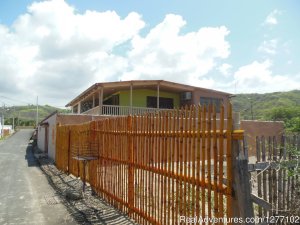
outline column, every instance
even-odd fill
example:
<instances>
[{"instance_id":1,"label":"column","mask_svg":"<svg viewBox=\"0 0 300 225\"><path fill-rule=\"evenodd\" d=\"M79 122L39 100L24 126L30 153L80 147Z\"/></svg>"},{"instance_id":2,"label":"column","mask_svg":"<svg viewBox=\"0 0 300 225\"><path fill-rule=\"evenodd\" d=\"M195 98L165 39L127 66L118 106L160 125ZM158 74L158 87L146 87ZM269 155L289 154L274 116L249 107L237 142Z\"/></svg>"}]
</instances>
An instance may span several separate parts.
<instances>
[{"instance_id":1,"label":"column","mask_svg":"<svg viewBox=\"0 0 300 225\"><path fill-rule=\"evenodd\" d=\"M81 101L79 101L78 106L78 112L76 113L81 114Z\"/></svg>"},{"instance_id":2,"label":"column","mask_svg":"<svg viewBox=\"0 0 300 225\"><path fill-rule=\"evenodd\" d=\"M103 87L101 87L99 94L99 115L102 115L103 114L102 110L103 106Z\"/></svg>"},{"instance_id":3,"label":"column","mask_svg":"<svg viewBox=\"0 0 300 225\"><path fill-rule=\"evenodd\" d=\"M133 86L131 81L130 88L130 114L132 114L132 108L133 100L132 102L133 98L133 92L132 94L133 90Z\"/></svg>"},{"instance_id":4,"label":"column","mask_svg":"<svg viewBox=\"0 0 300 225\"><path fill-rule=\"evenodd\" d=\"M93 99L92 108L96 107L95 106L95 95L93 93Z\"/></svg>"},{"instance_id":5,"label":"column","mask_svg":"<svg viewBox=\"0 0 300 225\"><path fill-rule=\"evenodd\" d=\"M157 85L157 108L159 108L159 82Z\"/></svg>"}]
</instances>

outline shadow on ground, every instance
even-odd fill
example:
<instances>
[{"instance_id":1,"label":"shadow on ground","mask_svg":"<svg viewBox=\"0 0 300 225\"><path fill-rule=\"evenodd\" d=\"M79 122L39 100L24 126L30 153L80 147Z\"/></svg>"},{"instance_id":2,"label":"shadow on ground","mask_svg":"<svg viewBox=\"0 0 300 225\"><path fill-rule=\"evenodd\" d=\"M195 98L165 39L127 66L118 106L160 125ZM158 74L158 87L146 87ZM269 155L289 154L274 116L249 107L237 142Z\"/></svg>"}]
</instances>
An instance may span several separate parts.
<instances>
[{"instance_id":1,"label":"shadow on ground","mask_svg":"<svg viewBox=\"0 0 300 225\"><path fill-rule=\"evenodd\" d=\"M35 157L34 156L33 152L33 148L32 144L28 144L27 149L26 147L26 151L25 160L27 160L28 167L35 167L39 166L39 165Z\"/></svg>"},{"instance_id":2,"label":"shadow on ground","mask_svg":"<svg viewBox=\"0 0 300 225\"><path fill-rule=\"evenodd\" d=\"M85 192L83 198L79 200L71 200L66 198L66 191L72 190L75 191L81 191L82 187L82 183L80 179L70 176L60 171L54 166L52 162L45 158L42 158L38 160L41 169L46 176L50 185L56 190L56 194L60 197L61 201L60 202L65 205L65 206L72 217L77 223L86 225L91 224L121 224L119 225L136 224L129 217L125 215L121 212L114 208L99 197L94 195L91 187L87 187ZM31 158L30 152L29 155Z\"/></svg>"}]
</instances>

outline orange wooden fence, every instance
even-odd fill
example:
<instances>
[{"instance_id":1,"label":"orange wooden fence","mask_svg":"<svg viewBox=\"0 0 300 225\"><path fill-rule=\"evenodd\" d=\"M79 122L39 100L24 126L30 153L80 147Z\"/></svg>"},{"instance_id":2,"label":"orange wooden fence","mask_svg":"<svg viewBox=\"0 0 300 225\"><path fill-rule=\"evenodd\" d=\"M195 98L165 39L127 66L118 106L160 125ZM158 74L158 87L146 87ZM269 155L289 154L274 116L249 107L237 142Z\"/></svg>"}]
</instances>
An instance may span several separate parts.
<instances>
[{"instance_id":1,"label":"orange wooden fence","mask_svg":"<svg viewBox=\"0 0 300 225\"><path fill-rule=\"evenodd\" d=\"M87 164L86 177L94 190L110 203L124 212L141 224L177 224L183 222L183 217L216 218L232 217L232 167L231 148L232 140L243 138L232 130L232 106L228 105L226 113L223 106L218 114L213 106L205 107L195 106L179 110L163 111L152 114L108 118L81 125L57 126L56 164L59 169L73 174L82 178L83 174L83 163L75 159L75 157L93 157L97 158Z\"/></svg>"}]
</instances>

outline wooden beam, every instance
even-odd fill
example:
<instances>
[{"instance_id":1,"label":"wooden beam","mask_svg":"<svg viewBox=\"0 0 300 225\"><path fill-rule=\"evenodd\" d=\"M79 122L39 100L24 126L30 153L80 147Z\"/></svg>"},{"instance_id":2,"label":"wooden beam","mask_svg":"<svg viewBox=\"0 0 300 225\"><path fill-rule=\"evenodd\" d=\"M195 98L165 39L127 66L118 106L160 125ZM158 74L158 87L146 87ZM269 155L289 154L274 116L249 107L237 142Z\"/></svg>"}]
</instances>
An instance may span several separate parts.
<instances>
[{"instance_id":1,"label":"wooden beam","mask_svg":"<svg viewBox=\"0 0 300 225\"><path fill-rule=\"evenodd\" d=\"M248 170L249 172L258 171L262 171L268 169L277 169L281 166L282 168L283 166L287 168L293 168L297 165L297 161L290 161L284 160L286 161L276 162L259 162L252 164L248 164Z\"/></svg>"},{"instance_id":2,"label":"wooden beam","mask_svg":"<svg viewBox=\"0 0 300 225\"><path fill-rule=\"evenodd\" d=\"M253 202L267 210L271 210L272 208L272 204L271 204L263 199L264 198L261 198L253 194L251 194L251 199Z\"/></svg>"}]
</instances>

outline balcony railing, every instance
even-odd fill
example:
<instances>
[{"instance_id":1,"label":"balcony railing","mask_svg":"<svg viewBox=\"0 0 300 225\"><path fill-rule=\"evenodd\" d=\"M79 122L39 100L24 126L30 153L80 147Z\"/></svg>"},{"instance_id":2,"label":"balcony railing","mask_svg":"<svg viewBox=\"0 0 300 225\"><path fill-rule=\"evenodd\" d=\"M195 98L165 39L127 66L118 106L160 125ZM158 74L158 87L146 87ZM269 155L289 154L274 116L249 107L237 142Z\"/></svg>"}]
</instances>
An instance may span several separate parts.
<instances>
[{"instance_id":1,"label":"balcony railing","mask_svg":"<svg viewBox=\"0 0 300 225\"><path fill-rule=\"evenodd\" d=\"M137 114L136 115L140 114L149 113L155 112L161 110L156 108L137 107L123 106L107 105L103 105L102 110L102 115L129 115L129 114L133 115Z\"/></svg>"},{"instance_id":2,"label":"balcony railing","mask_svg":"<svg viewBox=\"0 0 300 225\"><path fill-rule=\"evenodd\" d=\"M108 105L103 105L100 113L99 106L95 107L84 112L81 114L98 115L130 115L128 114L134 115L138 115L146 113L151 113L162 110L168 110L166 109L151 108L143 107L134 107L126 106Z\"/></svg>"}]
</instances>

